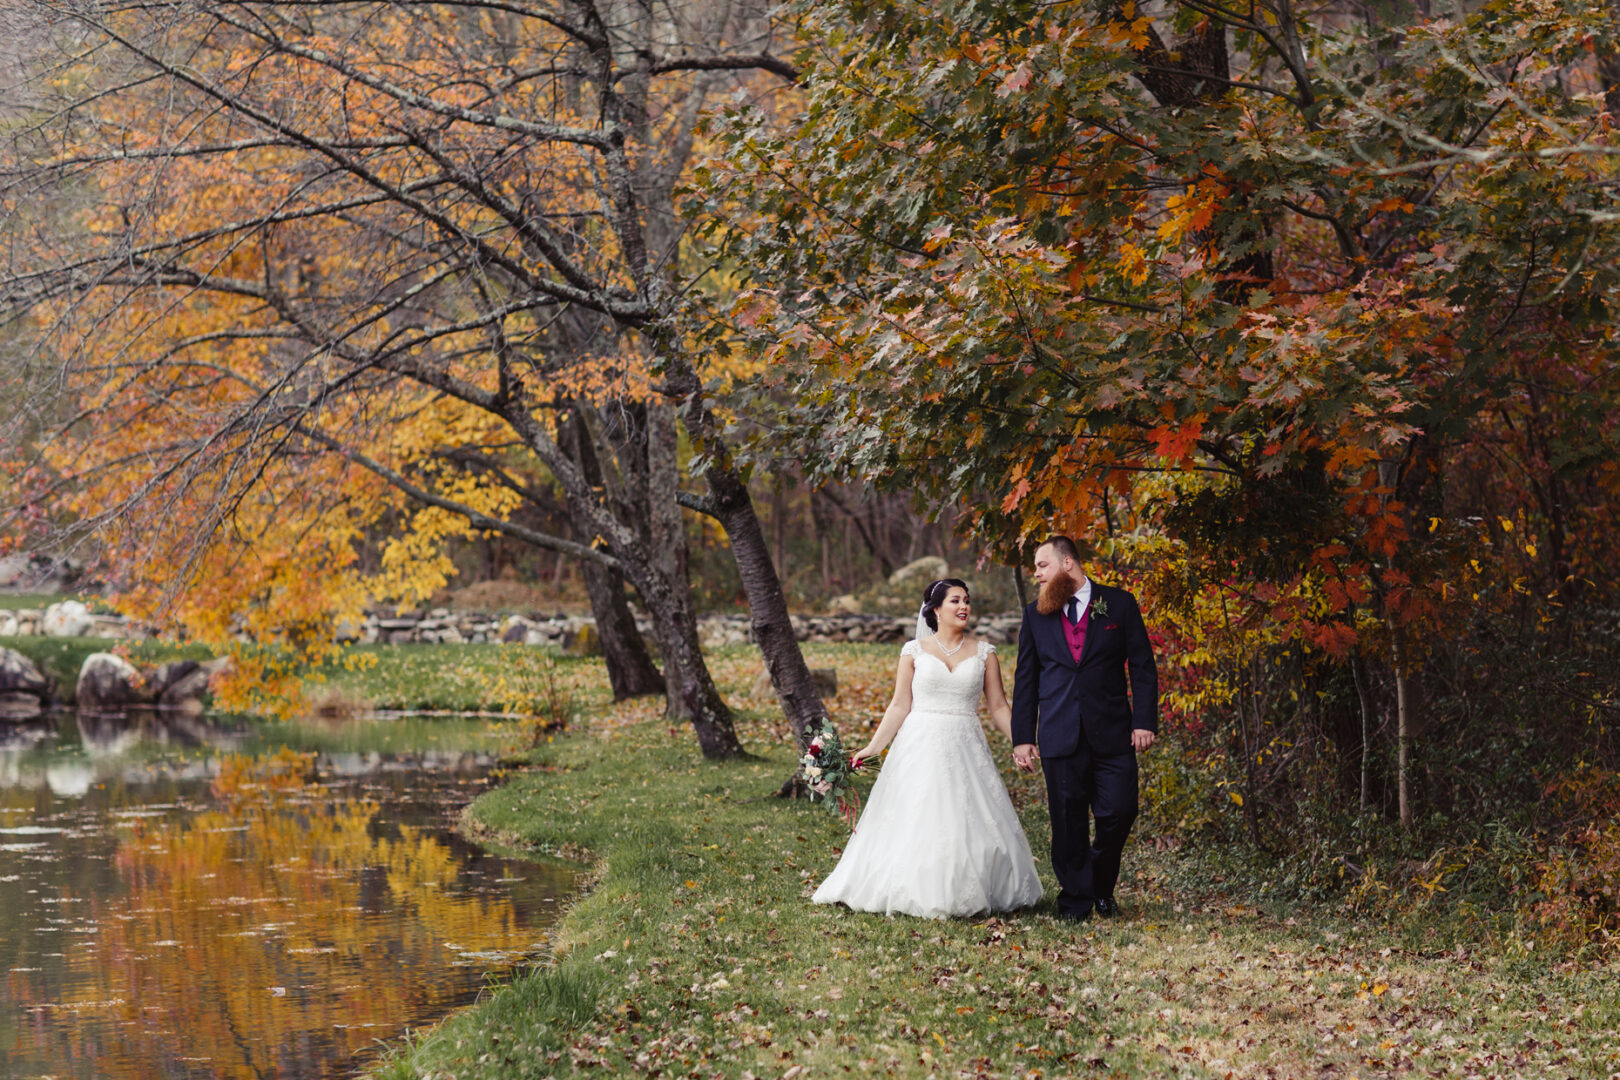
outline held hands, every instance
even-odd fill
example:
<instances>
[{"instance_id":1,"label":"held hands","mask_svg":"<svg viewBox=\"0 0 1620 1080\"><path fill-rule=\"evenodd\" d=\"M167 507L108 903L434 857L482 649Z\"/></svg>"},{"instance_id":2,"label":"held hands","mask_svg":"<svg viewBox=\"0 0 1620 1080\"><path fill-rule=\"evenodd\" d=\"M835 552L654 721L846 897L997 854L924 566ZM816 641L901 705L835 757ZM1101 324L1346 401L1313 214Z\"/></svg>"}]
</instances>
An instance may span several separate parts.
<instances>
[{"instance_id":1,"label":"held hands","mask_svg":"<svg viewBox=\"0 0 1620 1080\"><path fill-rule=\"evenodd\" d=\"M1019 744L1013 747L1013 759L1016 766L1026 772L1034 771L1040 756L1037 746L1033 744ZM1133 750L1144 753L1154 744L1156 737L1154 732L1144 729L1132 729L1131 741Z\"/></svg>"}]
</instances>

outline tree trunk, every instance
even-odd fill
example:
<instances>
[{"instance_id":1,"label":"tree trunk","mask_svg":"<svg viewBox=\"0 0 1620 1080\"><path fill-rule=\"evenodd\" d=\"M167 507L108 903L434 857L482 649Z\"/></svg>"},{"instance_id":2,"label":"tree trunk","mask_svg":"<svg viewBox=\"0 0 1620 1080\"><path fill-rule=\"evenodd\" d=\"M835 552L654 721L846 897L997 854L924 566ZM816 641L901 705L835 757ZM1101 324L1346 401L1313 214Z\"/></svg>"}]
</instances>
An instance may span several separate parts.
<instances>
[{"instance_id":1,"label":"tree trunk","mask_svg":"<svg viewBox=\"0 0 1620 1080\"><path fill-rule=\"evenodd\" d=\"M589 561L582 569L615 701L637 696L666 693L666 680L654 664L625 599L622 574ZM603 484L602 469L591 434L577 407L571 410L559 433L559 444L578 465L586 481L595 487ZM580 541L588 543L592 537L581 534Z\"/></svg>"},{"instance_id":2,"label":"tree trunk","mask_svg":"<svg viewBox=\"0 0 1620 1080\"><path fill-rule=\"evenodd\" d=\"M659 603L648 602L653 615L665 631L659 635L665 663L666 694L670 702L668 711L673 719L676 706L693 728L705 759L720 760L744 756L744 751L735 733L732 714L716 687L702 655L695 622L685 593L666 592Z\"/></svg>"},{"instance_id":3,"label":"tree trunk","mask_svg":"<svg viewBox=\"0 0 1620 1080\"><path fill-rule=\"evenodd\" d=\"M635 697L666 693L666 681L654 663L644 640L637 627L624 592L624 579L619 573L594 562L586 561L582 569L615 702Z\"/></svg>"},{"instance_id":4,"label":"tree trunk","mask_svg":"<svg viewBox=\"0 0 1620 1080\"><path fill-rule=\"evenodd\" d=\"M678 434L673 407L666 402L652 402L647 405L646 437L648 542L657 572L685 599L690 609L687 548L684 526L676 496L679 489L678 460ZM670 648L669 635L661 619L654 626L664 652L666 675L666 716L673 721L691 718L697 711L688 692L689 685L696 688L699 699L714 698L702 708L725 708L700 657L696 671L692 670L683 650ZM690 640L697 642L695 612L691 612Z\"/></svg>"},{"instance_id":5,"label":"tree trunk","mask_svg":"<svg viewBox=\"0 0 1620 1080\"><path fill-rule=\"evenodd\" d=\"M564 443L552 444L533 416L519 404L503 415L535 450L553 453L547 463L562 488L581 531L591 530L604 541L628 582L638 591L653 621L661 646L669 716L683 718L691 724L705 759L727 759L744 755L730 710L719 693L702 656L695 616L685 579L674 581L666 574L648 542L601 503L585 469ZM590 435L572 419L563 426L578 448L587 442ZM667 495L673 500L675 492L671 487Z\"/></svg>"},{"instance_id":6,"label":"tree trunk","mask_svg":"<svg viewBox=\"0 0 1620 1080\"><path fill-rule=\"evenodd\" d=\"M610 528L609 547L648 608L661 645L670 718L680 716L691 724L705 759L722 760L745 755L735 732L732 713L722 698L703 657L690 592L684 582L671 582L661 571L654 557L634 534L621 524L604 517L601 524Z\"/></svg>"},{"instance_id":7,"label":"tree trunk","mask_svg":"<svg viewBox=\"0 0 1620 1080\"><path fill-rule=\"evenodd\" d=\"M725 443L720 423L703 401L701 380L687 359L671 348L665 355L669 394L676 400L695 451L708 460L705 476L711 494L704 507L725 528L750 610L750 626L785 713L801 748L828 723L828 714L816 690L791 623L781 582L771 556L770 546L743 478ZM783 787L781 794L799 794L799 786L790 779Z\"/></svg>"},{"instance_id":8,"label":"tree trunk","mask_svg":"<svg viewBox=\"0 0 1620 1080\"><path fill-rule=\"evenodd\" d=\"M1245 660L1240 669L1237 700L1240 735L1242 741L1246 789L1242 805L1251 834L1252 840L1256 847L1261 847L1256 801L1257 781L1255 773L1255 753L1259 745L1261 720L1258 695L1253 686L1253 665ZM1245 704L1246 697L1252 706L1254 715L1254 735L1251 739Z\"/></svg>"},{"instance_id":9,"label":"tree trunk","mask_svg":"<svg viewBox=\"0 0 1620 1080\"><path fill-rule=\"evenodd\" d=\"M801 747L825 724L828 714L815 689L792 625L769 545L748 494L734 468L718 469L711 466L707 477L717 505L717 516L726 530L750 609L750 626L784 710Z\"/></svg>"},{"instance_id":10,"label":"tree trunk","mask_svg":"<svg viewBox=\"0 0 1620 1080\"><path fill-rule=\"evenodd\" d=\"M1361 728L1361 751L1359 807L1360 813L1365 814L1368 808L1369 796L1371 749L1371 712L1368 694L1363 678L1359 659L1351 659L1351 670L1360 708Z\"/></svg>"},{"instance_id":11,"label":"tree trunk","mask_svg":"<svg viewBox=\"0 0 1620 1080\"><path fill-rule=\"evenodd\" d=\"M1387 624L1391 633L1391 655L1396 691L1397 736L1398 755L1397 770L1399 819L1403 829L1411 829L1413 822L1413 811L1409 784L1412 742L1412 734L1408 685L1399 633L1394 618L1390 617Z\"/></svg>"}]
</instances>

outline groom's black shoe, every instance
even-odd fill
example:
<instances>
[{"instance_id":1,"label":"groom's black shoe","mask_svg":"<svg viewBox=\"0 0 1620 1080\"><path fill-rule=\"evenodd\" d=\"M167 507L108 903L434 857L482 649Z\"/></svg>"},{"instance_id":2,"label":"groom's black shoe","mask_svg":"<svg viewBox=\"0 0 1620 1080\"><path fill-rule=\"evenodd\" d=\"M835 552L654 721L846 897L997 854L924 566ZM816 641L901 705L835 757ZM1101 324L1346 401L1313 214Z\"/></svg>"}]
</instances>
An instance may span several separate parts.
<instances>
[{"instance_id":1,"label":"groom's black shoe","mask_svg":"<svg viewBox=\"0 0 1620 1080\"><path fill-rule=\"evenodd\" d=\"M1116 918L1120 912L1117 904L1112 897L1102 897L1095 900L1095 911L1102 918Z\"/></svg>"},{"instance_id":2,"label":"groom's black shoe","mask_svg":"<svg viewBox=\"0 0 1620 1080\"><path fill-rule=\"evenodd\" d=\"M1083 923L1089 920L1093 909L1089 903L1086 907L1066 907L1060 906L1057 912L1058 919L1063 922Z\"/></svg>"}]
</instances>

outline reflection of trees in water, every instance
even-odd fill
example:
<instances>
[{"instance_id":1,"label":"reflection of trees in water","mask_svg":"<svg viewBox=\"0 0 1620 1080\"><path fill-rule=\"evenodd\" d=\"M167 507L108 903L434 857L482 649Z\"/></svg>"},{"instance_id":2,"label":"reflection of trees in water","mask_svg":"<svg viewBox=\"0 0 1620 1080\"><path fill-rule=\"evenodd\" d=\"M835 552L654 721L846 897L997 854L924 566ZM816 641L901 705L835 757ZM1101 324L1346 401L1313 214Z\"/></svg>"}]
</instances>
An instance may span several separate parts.
<instances>
[{"instance_id":1,"label":"reflection of trees in water","mask_svg":"<svg viewBox=\"0 0 1620 1080\"><path fill-rule=\"evenodd\" d=\"M198 1059L197 1076L328 1075L332 1065L415 1022L443 1011L467 993L467 971L448 968L456 949L509 951L529 949L538 935L505 895L482 896L458 886L462 863L445 843L417 828L372 829L377 806L368 800L337 799L300 781L228 791L229 807L180 821L153 819L138 822L113 859L129 898L94 903L95 946L75 952L75 1021L33 1029L38 1059L60 1062L68 1074L89 1067L96 1076L192 1075L181 1059Z\"/></svg>"}]
</instances>

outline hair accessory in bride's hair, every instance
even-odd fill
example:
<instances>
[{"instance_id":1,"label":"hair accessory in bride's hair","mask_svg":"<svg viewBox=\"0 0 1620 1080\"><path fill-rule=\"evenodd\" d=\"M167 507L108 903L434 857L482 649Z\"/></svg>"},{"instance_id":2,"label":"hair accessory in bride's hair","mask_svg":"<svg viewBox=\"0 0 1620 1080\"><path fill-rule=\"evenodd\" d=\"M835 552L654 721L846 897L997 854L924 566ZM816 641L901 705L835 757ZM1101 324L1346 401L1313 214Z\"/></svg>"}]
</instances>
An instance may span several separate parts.
<instances>
[{"instance_id":1,"label":"hair accessory in bride's hair","mask_svg":"<svg viewBox=\"0 0 1620 1080\"><path fill-rule=\"evenodd\" d=\"M948 578L933 580L925 589L923 603L919 611L917 633L919 639L938 630L938 626L934 611L944 602L952 587L961 588L965 594L968 590L966 583L959 579Z\"/></svg>"}]
</instances>

